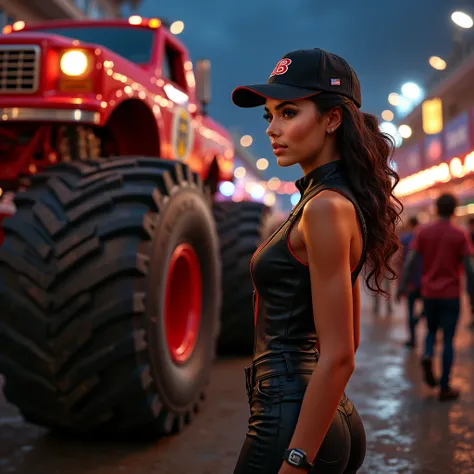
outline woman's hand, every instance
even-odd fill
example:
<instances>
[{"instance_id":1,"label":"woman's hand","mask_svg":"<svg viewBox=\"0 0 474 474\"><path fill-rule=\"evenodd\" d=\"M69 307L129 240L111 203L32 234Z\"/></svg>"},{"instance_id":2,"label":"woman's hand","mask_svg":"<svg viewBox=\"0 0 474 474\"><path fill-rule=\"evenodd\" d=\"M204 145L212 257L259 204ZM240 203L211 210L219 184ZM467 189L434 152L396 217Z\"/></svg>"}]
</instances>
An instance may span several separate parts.
<instances>
[{"instance_id":1,"label":"woman's hand","mask_svg":"<svg viewBox=\"0 0 474 474\"><path fill-rule=\"evenodd\" d=\"M285 461L284 461L282 466L279 471L278 474L305 474L306 472L305 470L300 468L296 468L292 466Z\"/></svg>"}]
</instances>

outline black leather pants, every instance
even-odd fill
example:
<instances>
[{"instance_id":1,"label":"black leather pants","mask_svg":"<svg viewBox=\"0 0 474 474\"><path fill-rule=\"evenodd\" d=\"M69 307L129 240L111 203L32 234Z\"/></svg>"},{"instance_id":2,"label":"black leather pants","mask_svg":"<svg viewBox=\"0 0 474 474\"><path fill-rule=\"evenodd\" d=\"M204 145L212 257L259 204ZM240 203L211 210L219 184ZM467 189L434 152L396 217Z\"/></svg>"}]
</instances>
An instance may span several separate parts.
<instances>
[{"instance_id":1,"label":"black leather pants","mask_svg":"<svg viewBox=\"0 0 474 474\"><path fill-rule=\"evenodd\" d=\"M305 391L316 363L315 357L295 358L285 354L285 358L281 357L264 360L245 369L247 390L250 407L250 416L247 435L233 474L277 474L282 464L282 457L287 448L298 448L298 446L289 446L298 418ZM315 466L310 472L316 474L354 474L361 466L365 457L366 439L363 423L351 401L344 395L314 462Z\"/></svg>"}]
</instances>

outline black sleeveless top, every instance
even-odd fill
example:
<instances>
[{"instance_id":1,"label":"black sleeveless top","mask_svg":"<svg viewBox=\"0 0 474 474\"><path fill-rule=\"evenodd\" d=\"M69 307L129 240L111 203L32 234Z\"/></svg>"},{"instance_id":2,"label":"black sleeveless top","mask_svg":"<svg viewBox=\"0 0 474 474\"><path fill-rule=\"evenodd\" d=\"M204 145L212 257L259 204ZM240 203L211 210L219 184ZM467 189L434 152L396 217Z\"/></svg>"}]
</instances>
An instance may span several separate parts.
<instances>
[{"instance_id":1,"label":"black sleeveless top","mask_svg":"<svg viewBox=\"0 0 474 474\"><path fill-rule=\"evenodd\" d=\"M290 230L307 202L323 190L333 190L339 192L352 202L356 210L361 226L363 241L363 247L361 257L357 266L351 273L353 286L365 262L367 241L367 231L363 214L350 189L344 171L342 162L338 160L319 167L309 173L295 183L301 195L299 202L290 213L286 221L266 241L262 243L253 256L250 265L250 269L255 290L254 295L255 340L254 349L254 362L266 357L289 353L318 355L318 345L314 322L309 267L294 256L288 244Z\"/></svg>"}]
</instances>

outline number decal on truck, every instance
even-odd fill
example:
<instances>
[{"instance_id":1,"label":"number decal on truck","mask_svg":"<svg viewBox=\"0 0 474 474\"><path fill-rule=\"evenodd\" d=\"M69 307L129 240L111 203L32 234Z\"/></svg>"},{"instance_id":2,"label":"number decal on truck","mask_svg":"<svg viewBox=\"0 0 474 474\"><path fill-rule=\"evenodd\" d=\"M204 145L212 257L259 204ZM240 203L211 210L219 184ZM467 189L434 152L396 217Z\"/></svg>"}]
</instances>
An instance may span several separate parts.
<instances>
[{"instance_id":1,"label":"number decal on truck","mask_svg":"<svg viewBox=\"0 0 474 474\"><path fill-rule=\"evenodd\" d=\"M187 159L191 151L193 143L193 132L191 116L185 108L177 107L174 111L172 126L172 144L175 158L183 161Z\"/></svg>"}]
</instances>

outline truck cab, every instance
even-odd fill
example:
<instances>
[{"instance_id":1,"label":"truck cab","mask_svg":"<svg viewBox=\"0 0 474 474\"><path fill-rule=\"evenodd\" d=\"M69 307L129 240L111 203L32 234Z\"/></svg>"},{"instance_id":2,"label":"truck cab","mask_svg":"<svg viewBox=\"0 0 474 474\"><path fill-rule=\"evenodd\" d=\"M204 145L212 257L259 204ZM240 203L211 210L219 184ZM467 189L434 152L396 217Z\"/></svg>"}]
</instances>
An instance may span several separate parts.
<instances>
[{"instance_id":1,"label":"truck cab","mask_svg":"<svg viewBox=\"0 0 474 474\"><path fill-rule=\"evenodd\" d=\"M232 178L233 149L231 136L224 128L207 116L209 62L204 60L197 63L198 85L194 68L186 48L169 30L166 22L156 18L146 19L134 15L127 20L75 21L66 20L30 25L19 22L5 28L0 40L0 132L1 144L0 187L13 191L29 176L57 162L103 156L145 155L179 160L187 164L204 178L217 182Z\"/></svg>"}]
</instances>

